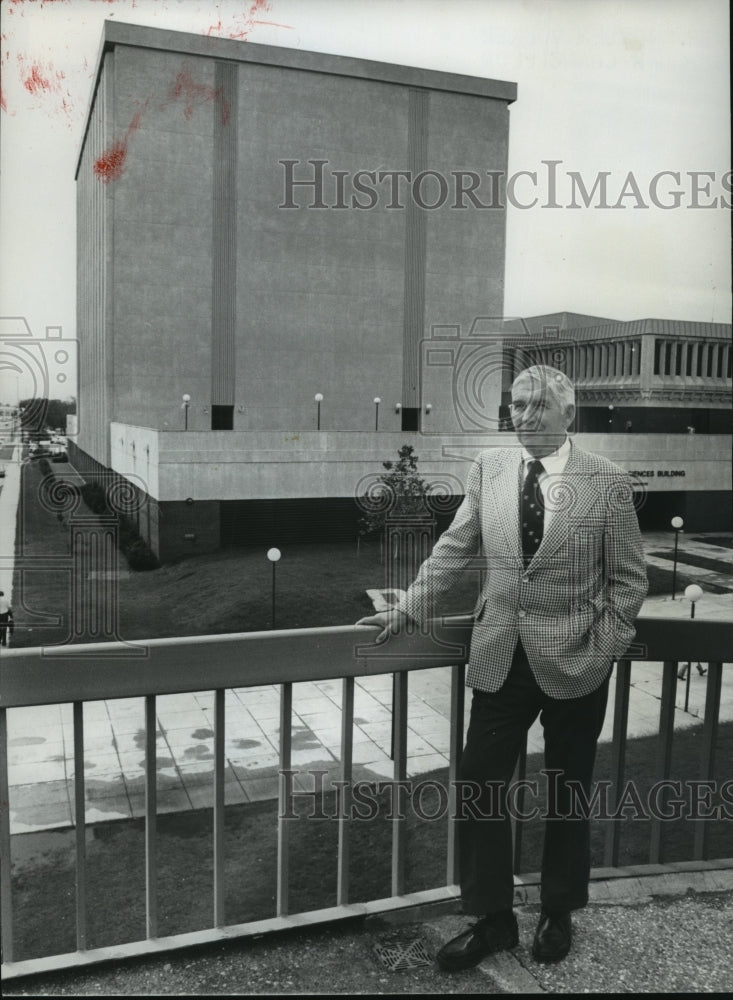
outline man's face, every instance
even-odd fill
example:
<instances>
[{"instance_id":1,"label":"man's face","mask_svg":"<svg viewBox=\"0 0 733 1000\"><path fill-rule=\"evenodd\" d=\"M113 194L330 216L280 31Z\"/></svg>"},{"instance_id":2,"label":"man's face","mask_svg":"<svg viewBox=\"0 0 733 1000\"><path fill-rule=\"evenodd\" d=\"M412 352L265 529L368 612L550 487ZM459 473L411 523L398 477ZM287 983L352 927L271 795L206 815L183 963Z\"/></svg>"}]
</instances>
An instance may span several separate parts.
<instances>
[{"instance_id":1,"label":"man's face","mask_svg":"<svg viewBox=\"0 0 733 1000\"><path fill-rule=\"evenodd\" d=\"M517 436L524 447L535 457L542 457L557 449L565 440L567 428L573 420L575 409L572 404L564 405L559 402L554 394L548 392L545 384L537 379L519 376L512 387L511 417Z\"/></svg>"}]
</instances>

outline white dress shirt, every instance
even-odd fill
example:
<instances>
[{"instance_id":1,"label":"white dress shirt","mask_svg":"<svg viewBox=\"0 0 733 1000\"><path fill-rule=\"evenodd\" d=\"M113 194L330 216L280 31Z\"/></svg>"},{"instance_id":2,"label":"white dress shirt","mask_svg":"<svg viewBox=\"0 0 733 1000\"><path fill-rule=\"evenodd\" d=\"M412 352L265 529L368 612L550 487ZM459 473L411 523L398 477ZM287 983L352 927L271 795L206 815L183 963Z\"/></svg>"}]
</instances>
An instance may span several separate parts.
<instances>
[{"instance_id":1,"label":"white dress shirt","mask_svg":"<svg viewBox=\"0 0 733 1000\"><path fill-rule=\"evenodd\" d=\"M551 498L548 502L547 493L547 488L550 483L558 481L558 477L563 473L570 454L570 440L566 437L564 443L555 451L540 459L543 467L543 471L538 478L539 487L542 494L545 508L544 513L544 533L547 532L554 511L554 507ZM522 470L522 484L528 472L528 463L536 459L523 447L522 452L523 465Z\"/></svg>"}]
</instances>

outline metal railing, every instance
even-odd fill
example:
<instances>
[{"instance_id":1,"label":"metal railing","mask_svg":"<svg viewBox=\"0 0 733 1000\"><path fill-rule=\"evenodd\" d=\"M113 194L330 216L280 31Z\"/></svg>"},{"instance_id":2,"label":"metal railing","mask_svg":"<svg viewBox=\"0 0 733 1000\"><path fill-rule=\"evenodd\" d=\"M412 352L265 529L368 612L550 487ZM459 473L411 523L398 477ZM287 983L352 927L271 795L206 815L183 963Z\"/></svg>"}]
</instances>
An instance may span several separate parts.
<instances>
[{"instance_id":1,"label":"metal railing","mask_svg":"<svg viewBox=\"0 0 733 1000\"><path fill-rule=\"evenodd\" d=\"M391 896L356 903L350 900L350 833L353 820L348 807L353 771L354 679L394 673L394 780L405 781L407 770L408 677L411 670L452 666L448 789L454 790L464 733L464 671L473 620L462 615L433 623L428 634L417 631L375 646L372 628L353 626L114 643L3 650L0 665L0 869L3 977L9 978L284 929L457 897L458 854L455 819L449 821L444 887L406 893L406 828L403 816L394 819L392 829ZM14 707L73 703L76 897L76 952L14 961L13 901L8 771L7 711ZM88 948L88 895L85 820L84 745L84 702L141 696L145 702L145 868L146 939L110 947ZM212 920L210 929L162 937L158 936L156 740L156 696L206 690L214 691L213 840ZM228 689L280 684L280 798L278 814L276 916L233 926L224 922L225 694ZM343 686L339 785L345 798L339 809L336 906L291 915L289 903L289 831L282 774L292 769L293 683L340 678ZM709 663L699 765L701 781L712 777L719 719L724 651L733 650L733 623L639 618L634 644L617 664L612 749L612 792L616 802L625 775L631 661L663 661L656 776L660 782L670 779L678 663L695 660ZM605 865L618 866L620 822L611 822L606 828ZM659 819L652 819L649 860L652 865L662 860L662 827ZM706 820L695 825L693 861L706 858ZM522 823L515 827L515 870L522 871Z\"/></svg>"}]
</instances>

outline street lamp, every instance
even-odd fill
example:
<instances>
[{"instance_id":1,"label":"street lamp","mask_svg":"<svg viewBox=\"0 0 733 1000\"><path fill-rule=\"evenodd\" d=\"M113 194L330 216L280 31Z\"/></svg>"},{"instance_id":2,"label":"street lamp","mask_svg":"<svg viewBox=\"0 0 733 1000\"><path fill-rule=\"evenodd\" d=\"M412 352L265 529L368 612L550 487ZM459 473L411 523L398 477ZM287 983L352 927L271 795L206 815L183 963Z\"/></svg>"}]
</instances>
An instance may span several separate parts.
<instances>
[{"instance_id":1,"label":"street lamp","mask_svg":"<svg viewBox=\"0 0 733 1000\"><path fill-rule=\"evenodd\" d=\"M324 397L320 392L316 394L314 398L316 402L317 406L317 430L321 431L320 430L321 403Z\"/></svg>"},{"instance_id":2,"label":"street lamp","mask_svg":"<svg viewBox=\"0 0 733 1000\"><path fill-rule=\"evenodd\" d=\"M703 591L701 587L695 584L691 584L685 590L684 595L690 602L691 607L690 618L694 620L696 603L703 595ZM680 679L687 677L684 712L688 711L691 670L691 662L686 662L677 674ZM700 662L697 662L696 667L700 676L704 676L706 671L702 666Z\"/></svg>"},{"instance_id":3,"label":"street lamp","mask_svg":"<svg viewBox=\"0 0 733 1000\"><path fill-rule=\"evenodd\" d=\"M187 430L188 428L188 411L191 399L190 394L184 393L182 397L182 407L184 411L184 429Z\"/></svg>"},{"instance_id":4,"label":"street lamp","mask_svg":"<svg viewBox=\"0 0 733 1000\"><path fill-rule=\"evenodd\" d=\"M270 561L272 565L272 621L271 628L275 630L276 614L276 565L281 557L281 553L278 548L272 547L267 552L267 557Z\"/></svg>"},{"instance_id":5,"label":"street lamp","mask_svg":"<svg viewBox=\"0 0 733 1000\"><path fill-rule=\"evenodd\" d=\"M609 418L608 422L609 426L609 430L613 430L612 429L614 410L615 409L613 404L608 404Z\"/></svg>"},{"instance_id":6,"label":"street lamp","mask_svg":"<svg viewBox=\"0 0 733 1000\"><path fill-rule=\"evenodd\" d=\"M675 598L677 561L678 553L678 539L680 530L683 528L684 522L682 518L678 516L674 516L671 521L671 525L675 532L674 560L673 565L672 596L673 601Z\"/></svg>"},{"instance_id":7,"label":"street lamp","mask_svg":"<svg viewBox=\"0 0 733 1000\"><path fill-rule=\"evenodd\" d=\"M378 431L379 411L379 405L381 402L381 398L377 396L374 398L375 410L375 431Z\"/></svg>"},{"instance_id":8,"label":"street lamp","mask_svg":"<svg viewBox=\"0 0 733 1000\"><path fill-rule=\"evenodd\" d=\"M429 415L432 410L432 404L428 403L425 406L425 413Z\"/></svg>"}]
</instances>

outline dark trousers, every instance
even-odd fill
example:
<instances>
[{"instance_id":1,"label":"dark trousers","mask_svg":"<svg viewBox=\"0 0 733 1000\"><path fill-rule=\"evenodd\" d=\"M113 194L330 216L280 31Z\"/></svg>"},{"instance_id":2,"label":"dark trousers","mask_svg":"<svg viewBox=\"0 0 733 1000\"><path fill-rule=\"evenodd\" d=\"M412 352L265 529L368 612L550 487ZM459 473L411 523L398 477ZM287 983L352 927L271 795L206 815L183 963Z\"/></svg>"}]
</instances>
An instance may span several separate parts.
<instances>
[{"instance_id":1,"label":"dark trousers","mask_svg":"<svg viewBox=\"0 0 733 1000\"><path fill-rule=\"evenodd\" d=\"M497 693L474 690L468 734L460 768L460 780L473 783L473 789L463 788L464 817L459 819L460 870L463 907L465 913L482 916L513 908L513 849L511 823L506 796L526 733L539 714L545 733L545 770L562 772L558 777L548 777L549 816L567 817L546 819L542 869L541 902L548 911L564 912L582 907L587 904L590 867L589 820L570 814L571 799L565 781L576 780L589 797L597 742L603 723L608 693L608 678L592 694L572 699L554 699L543 693L533 676L520 641L507 679ZM541 802L529 795L524 805L525 813ZM474 800L476 810L466 804L479 787L481 791ZM510 796L509 805L516 801L516 796Z\"/></svg>"}]
</instances>

